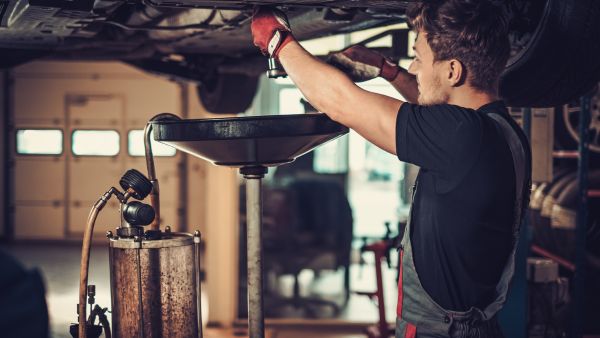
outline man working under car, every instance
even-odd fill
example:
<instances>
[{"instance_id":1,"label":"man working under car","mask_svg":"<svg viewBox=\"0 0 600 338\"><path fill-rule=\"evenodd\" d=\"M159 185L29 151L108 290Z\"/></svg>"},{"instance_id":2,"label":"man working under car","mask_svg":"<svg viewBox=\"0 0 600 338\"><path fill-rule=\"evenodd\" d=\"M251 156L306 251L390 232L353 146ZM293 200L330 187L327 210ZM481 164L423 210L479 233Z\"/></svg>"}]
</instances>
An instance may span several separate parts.
<instances>
[{"instance_id":1,"label":"man working under car","mask_svg":"<svg viewBox=\"0 0 600 338\"><path fill-rule=\"evenodd\" d=\"M514 267L514 253L522 208L528 198L530 175L530 153L524 135L510 118L503 102L498 99L498 81L509 55L509 45L503 11L490 0L434 0L412 4L406 14L416 32L415 58L407 72L366 48L355 46L333 56L332 60L345 72L319 61L297 44L283 12L268 8L257 8L253 16L252 31L254 42L264 54L277 58L310 103L336 121L353 129L380 148L397 155L400 160L415 164L421 168L415 187L410 221L402 239L396 337L502 337L496 316L504 302ZM408 102L369 92L357 87L347 74L354 78L382 76L398 89Z\"/></svg>"}]
</instances>

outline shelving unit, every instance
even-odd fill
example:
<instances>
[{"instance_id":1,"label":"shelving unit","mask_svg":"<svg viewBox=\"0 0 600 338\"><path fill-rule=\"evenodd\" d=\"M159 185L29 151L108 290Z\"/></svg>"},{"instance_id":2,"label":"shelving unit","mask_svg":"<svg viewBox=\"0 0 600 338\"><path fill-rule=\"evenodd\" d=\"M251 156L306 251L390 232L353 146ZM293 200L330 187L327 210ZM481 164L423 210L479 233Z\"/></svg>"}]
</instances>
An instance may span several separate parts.
<instances>
[{"instance_id":1,"label":"shelving unit","mask_svg":"<svg viewBox=\"0 0 600 338\"><path fill-rule=\"evenodd\" d=\"M578 159L579 157L579 152L577 151L555 151L553 152L553 156L554 158L563 159Z\"/></svg>"},{"instance_id":2,"label":"shelving unit","mask_svg":"<svg viewBox=\"0 0 600 338\"><path fill-rule=\"evenodd\" d=\"M579 159L580 155L579 151L554 151L553 153L553 157L559 159ZM594 189L588 189L587 192L587 197L590 198L600 198L600 190Z\"/></svg>"},{"instance_id":3,"label":"shelving unit","mask_svg":"<svg viewBox=\"0 0 600 338\"><path fill-rule=\"evenodd\" d=\"M572 159L577 160L578 200L578 206L575 231L576 235L576 249L575 262L571 262L537 245L531 245L531 252L540 256L554 260L562 267L570 271L574 272L573 299L574 308L572 312L570 337L579 338L583 335L585 293L586 253L586 236L588 213L588 200L591 198L600 198L600 190L592 190L588 189L589 185L588 177L589 169L589 147L590 135L589 130L591 114L591 103L592 95L588 94L581 98L581 106L578 130L580 136L580 140L577 151L554 151L552 155L556 159Z\"/></svg>"}]
</instances>

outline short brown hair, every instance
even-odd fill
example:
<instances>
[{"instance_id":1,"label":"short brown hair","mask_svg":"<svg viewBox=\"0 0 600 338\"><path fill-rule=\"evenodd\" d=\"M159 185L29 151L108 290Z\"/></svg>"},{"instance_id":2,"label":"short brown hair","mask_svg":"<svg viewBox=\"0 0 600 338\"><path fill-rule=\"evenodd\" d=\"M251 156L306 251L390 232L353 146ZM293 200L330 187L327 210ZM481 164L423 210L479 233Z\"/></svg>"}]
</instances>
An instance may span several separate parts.
<instances>
[{"instance_id":1,"label":"short brown hair","mask_svg":"<svg viewBox=\"0 0 600 338\"><path fill-rule=\"evenodd\" d=\"M434 61L456 59L462 63L467 72L467 79L471 86L485 92L496 92L498 87L498 81L508 59L510 51L510 46L508 38L508 19L503 7L490 0L427 0L412 4L407 11L408 22L415 31L427 33L427 41L433 52Z\"/></svg>"}]
</instances>

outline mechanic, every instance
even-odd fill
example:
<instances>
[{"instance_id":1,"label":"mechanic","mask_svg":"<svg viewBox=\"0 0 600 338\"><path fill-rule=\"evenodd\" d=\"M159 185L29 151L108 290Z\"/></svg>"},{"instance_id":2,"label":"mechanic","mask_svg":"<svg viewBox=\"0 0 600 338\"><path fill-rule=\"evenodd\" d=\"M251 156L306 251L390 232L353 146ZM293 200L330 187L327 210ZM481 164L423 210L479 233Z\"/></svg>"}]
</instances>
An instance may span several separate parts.
<instances>
[{"instance_id":1,"label":"mechanic","mask_svg":"<svg viewBox=\"0 0 600 338\"><path fill-rule=\"evenodd\" d=\"M514 269L514 257L523 207L527 205L530 183L530 150L525 136L508 114L507 108L498 95L499 77L508 59L510 46L507 35L507 20L503 10L491 0L445 0L413 3L407 11L408 21L417 34L414 49L416 56L407 71L365 47L355 46L333 55L331 59L338 67L333 67L312 56L295 39L284 13L273 8L256 7L251 27L254 43L264 54L278 59L290 77L311 104L334 120L353 129L369 141L404 161L420 166L420 171L413 192L413 205L400 250L400 274L397 312L396 337L502 337L496 315L506 301L506 294ZM362 90L353 81L375 76L386 78L409 102Z\"/></svg>"}]
</instances>

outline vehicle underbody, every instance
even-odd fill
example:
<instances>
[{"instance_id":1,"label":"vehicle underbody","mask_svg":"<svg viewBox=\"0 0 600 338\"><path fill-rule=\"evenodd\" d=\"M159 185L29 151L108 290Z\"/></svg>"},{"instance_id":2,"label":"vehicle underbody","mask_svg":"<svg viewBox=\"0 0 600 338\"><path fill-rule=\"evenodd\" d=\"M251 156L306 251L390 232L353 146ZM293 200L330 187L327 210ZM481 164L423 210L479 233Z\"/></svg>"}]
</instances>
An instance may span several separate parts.
<instances>
[{"instance_id":1,"label":"vehicle underbody","mask_svg":"<svg viewBox=\"0 0 600 338\"><path fill-rule=\"evenodd\" d=\"M63 0L11 0L0 2L0 47L15 49L34 49L51 53L54 58L136 60L170 54L239 57L257 53L251 42L249 27L253 5L276 3L271 1L195 1L191 0L169 1L156 0L152 1L92 0L69 1ZM299 1L279 2L288 14L296 36L300 39L307 39L324 35L354 31L401 21L407 1Z\"/></svg>"},{"instance_id":2,"label":"vehicle underbody","mask_svg":"<svg viewBox=\"0 0 600 338\"><path fill-rule=\"evenodd\" d=\"M216 83L223 73L255 78L266 69L266 61L253 45L249 27L254 5L275 5L288 15L296 39L304 40L404 22L406 8L414 1L382 0L291 0L285 1L263 0L76 0L0 0L0 68L9 68L34 59L85 60L119 60L145 70L191 81L210 87L222 87L226 85ZM505 0L504 4L510 16L511 56L501 80L500 93L512 106L551 106L570 102L597 83L600 76L600 59L596 56L600 49L600 2L593 0ZM407 57L405 48L391 48L393 52L385 54L395 60ZM229 76L228 82L242 82Z\"/></svg>"}]
</instances>

